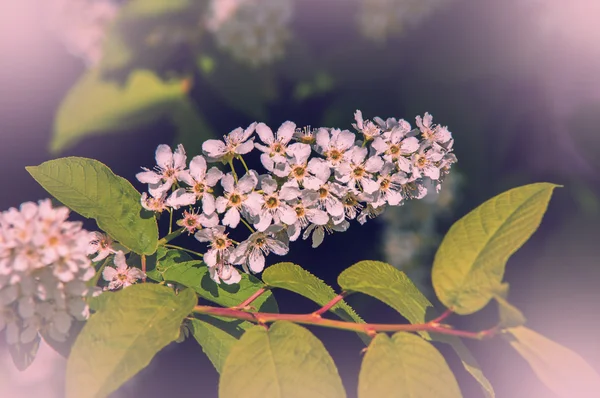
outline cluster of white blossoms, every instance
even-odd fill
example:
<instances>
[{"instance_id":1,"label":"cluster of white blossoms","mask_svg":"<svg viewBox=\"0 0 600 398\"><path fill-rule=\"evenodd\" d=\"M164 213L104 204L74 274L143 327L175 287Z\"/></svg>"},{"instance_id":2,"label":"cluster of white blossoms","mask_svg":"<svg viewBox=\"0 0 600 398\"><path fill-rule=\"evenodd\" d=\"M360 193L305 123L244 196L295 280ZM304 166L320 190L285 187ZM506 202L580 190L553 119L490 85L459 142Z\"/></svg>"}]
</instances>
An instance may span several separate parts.
<instances>
[{"instance_id":1,"label":"cluster of white blossoms","mask_svg":"<svg viewBox=\"0 0 600 398\"><path fill-rule=\"evenodd\" d=\"M401 34L407 29L416 26L427 17L441 4L448 0L362 0L359 15L359 27L362 34L368 38L377 41L383 41L393 34Z\"/></svg>"},{"instance_id":2,"label":"cluster of white blossoms","mask_svg":"<svg viewBox=\"0 0 600 398\"><path fill-rule=\"evenodd\" d=\"M64 44L69 52L85 61L88 66L92 67L101 61L103 42L109 25L117 16L121 6L119 0L47 0L42 3L45 16L48 20L50 27Z\"/></svg>"},{"instance_id":3,"label":"cluster of white blossoms","mask_svg":"<svg viewBox=\"0 0 600 398\"><path fill-rule=\"evenodd\" d=\"M6 329L6 339L9 344L28 343L34 340L39 332L45 333L53 339L59 341L64 341L74 320L84 320L89 316L89 310L84 298L94 292L86 286L86 282L94 277L95 271L88 256L91 236L89 232L83 229L81 223L66 221L70 211L66 207L53 208L49 199L38 203L28 202L21 204L20 209L12 208L0 214L0 331Z\"/></svg>"},{"instance_id":4,"label":"cluster of white blossoms","mask_svg":"<svg viewBox=\"0 0 600 398\"><path fill-rule=\"evenodd\" d=\"M205 22L207 28L214 36L218 46L228 52L236 59L243 62L248 62L255 66L266 64L282 56L284 52L284 47L289 37L289 25L293 10L293 4L291 0L212 0L210 4L209 9Z\"/></svg>"},{"instance_id":5,"label":"cluster of white blossoms","mask_svg":"<svg viewBox=\"0 0 600 398\"><path fill-rule=\"evenodd\" d=\"M142 207L156 212L171 211L187 206L177 224L209 247L203 258L216 282L237 283L241 276L233 265L241 265L246 272L262 272L267 254L286 255L290 241L312 237L313 247L319 246L327 233L346 231L350 220L357 219L361 224L382 213L387 205L398 206L410 199L422 199L427 193L426 182L431 181L437 190L456 158L452 151L453 137L446 127L433 124L431 114L416 118L417 128L413 130L409 122L392 118L386 119L363 120L361 112L357 110L353 126L359 134L334 128L299 129L290 121L283 123L275 133L264 123L253 123L247 129L237 128L219 140L208 140L203 145L204 155L195 156L188 165L184 149L180 144L174 152L166 145L159 145L156 151L157 168L137 173L138 181L148 184L148 193L142 193ZM247 168L243 157L256 149L261 153L260 160L266 172L262 174ZM239 243L229 238L228 228L234 229L243 223L252 232L247 239ZM210 162L229 164L232 171L225 173L215 167L207 168ZM234 166L236 160L244 166L246 173L238 179Z\"/></svg>"}]
</instances>

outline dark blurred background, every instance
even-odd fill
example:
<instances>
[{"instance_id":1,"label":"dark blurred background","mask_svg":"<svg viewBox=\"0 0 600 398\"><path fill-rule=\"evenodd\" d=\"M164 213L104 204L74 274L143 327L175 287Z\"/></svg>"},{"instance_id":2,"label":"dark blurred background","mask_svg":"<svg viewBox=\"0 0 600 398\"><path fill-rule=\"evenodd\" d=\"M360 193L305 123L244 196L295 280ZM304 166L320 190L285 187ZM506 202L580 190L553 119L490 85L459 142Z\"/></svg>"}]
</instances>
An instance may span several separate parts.
<instances>
[{"instance_id":1,"label":"dark blurred background","mask_svg":"<svg viewBox=\"0 0 600 398\"><path fill-rule=\"evenodd\" d=\"M414 122L414 117L427 111L453 132L458 163L452 170L461 178L452 188L452 206L437 213L435 200L428 210L435 215L424 239L437 243L452 223L490 197L510 188L542 180L564 185L556 191L542 225L530 241L509 260L505 279L511 285L510 299L527 317L529 327L578 352L600 371L600 318L597 314L600 276L599 216L600 84L600 6L597 0L489 0L443 0L414 2L399 0L294 0L284 32L275 31L275 37L289 36L278 59L257 62L239 57L203 33L196 36L197 20L190 24L193 33L185 30L188 16L170 15L167 22L154 16L120 28L126 43L139 49L130 62L99 61L93 51L68 42L85 35L85 26L92 29L92 21L70 30L47 9L53 2L67 8L69 1L5 0L0 11L0 210L48 196L23 168L60 156L81 156L99 159L142 191L146 189L133 178L142 166L154 165L154 150L159 143L186 142L189 158L196 154L202 140L258 120L274 128L287 119L303 125L351 128L354 110L361 109L365 117L398 117ZM156 117L140 123L117 125L95 131L90 127L74 133L85 122L72 119L69 134L80 135L59 146L57 114L75 82L100 65L103 80L122 86L133 69L153 70L161 79L186 78L186 111L156 112ZM392 230L412 211L409 203L401 213L360 226L355 222L347 233L328 236L322 246L313 250L308 242L296 242L283 260L298 263L336 288L336 276L349 265L366 258L395 262L386 240L398 235ZM169 346L154 359L151 365L114 395L120 397L216 397L219 376L194 340ZM500 339L482 342L468 342L500 398L553 397L524 362ZM313 332L322 339L337 363L349 396L355 396L362 344L354 334L313 328ZM368 322L402 322L396 312L361 295L347 299ZM467 375L452 352L440 346L457 375L465 398L482 396L478 385ZM492 326L497 317L493 306L474 316L450 318L463 329L478 330ZM275 291L281 312L306 312L314 310L314 304L298 296ZM409 267L413 275L427 275L436 247L424 246ZM115 99L99 97L84 106L100 106ZM155 37L159 47L141 48L149 42L148 36ZM429 295L433 294L427 278L419 282ZM403 232L418 232L419 226L402 226ZM178 37L173 26L184 27Z\"/></svg>"}]
</instances>

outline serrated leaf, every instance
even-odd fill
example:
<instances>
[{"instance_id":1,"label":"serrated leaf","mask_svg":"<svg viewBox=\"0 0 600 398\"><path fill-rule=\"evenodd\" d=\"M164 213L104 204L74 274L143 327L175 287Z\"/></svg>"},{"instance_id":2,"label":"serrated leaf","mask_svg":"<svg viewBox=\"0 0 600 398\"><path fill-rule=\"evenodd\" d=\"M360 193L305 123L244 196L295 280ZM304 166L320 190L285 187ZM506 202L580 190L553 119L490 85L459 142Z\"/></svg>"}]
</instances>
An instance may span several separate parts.
<instances>
[{"instance_id":1,"label":"serrated leaf","mask_svg":"<svg viewBox=\"0 0 600 398\"><path fill-rule=\"evenodd\" d=\"M465 216L454 224L444 238L436 254L432 272L433 287L440 301L455 312L461 314L471 314L483 308L493 296L493 291L502 280L507 260L516 250L522 246L537 229L545 212L552 193L557 185L546 183L536 183L513 189L492 198Z\"/></svg>"},{"instance_id":2,"label":"serrated leaf","mask_svg":"<svg viewBox=\"0 0 600 398\"><path fill-rule=\"evenodd\" d=\"M362 261L344 271L338 278L338 282L344 290L352 290L367 294L380 300L394 308L412 323L425 323L429 318L433 319L436 315L431 303L418 289L404 273L385 263L374 261ZM464 367L479 383L486 397L491 398L495 396L493 388L481 370L477 362L468 349L458 338L436 334L432 339L450 344L460 357ZM428 339L432 338L429 333L421 332L421 336Z\"/></svg>"},{"instance_id":3,"label":"serrated leaf","mask_svg":"<svg viewBox=\"0 0 600 398\"><path fill-rule=\"evenodd\" d=\"M238 342L233 345L224 365L219 384L219 398L306 398L337 398L346 396L338 371L331 357L321 342L305 328L289 322L277 321L267 329L262 326L255 326L247 331Z\"/></svg>"},{"instance_id":4,"label":"serrated leaf","mask_svg":"<svg viewBox=\"0 0 600 398\"><path fill-rule=\"evenodd\" d=\"M13 344L8 344L8 350L15 366L19 371L23 371L27 369L34 361L40 345L40 336L36 334L34 340L30 342L25 344L20 342Z\"/></svg>"},{"instance_id":5,"label":"serrated leaf","mask_svg":"<svg viewBox=\"0 0 600 398\"><path fill-rule=\"evenodd\" d=\"M371 296L385 303L397 311L410 322L414 324L424 323L428 307L434 307L430 303L404 273L390 265L379 261L361 261L343 271L338 278L338 283L343 290L363 293ZM423 331L421 335L428 336Z\"/></svg>"},{"instance_id":6,"label":"serrated leaf","mask_svg":"<svg viewBox=\"0 0 600 398\"><path fill-rule=\"evenodd\" d=\"M196 315L196 318L190 321L192 334L203 350L217 371L221 373L223 366L232 346L240 339L244 332L255 325L246 321L218 319L220 318L204 315Z\"/></svg>"},{"instance_id":7,"label":"serrated leaf","mask_svg":"<svg viewBox=\"0 0 600 398\"><path fill-rule=\"evenodd\" d=\"M73 145L81 139L85 137L107 132L123 131L156 120L169 112L173 104L185 96L187 91L184 81L178 80L167 82L163 81L150 71L141 70L133 71L123 87L115 82L103 80L98 69L87 71L69 92L63 101L58 111L54 125L54 132L50 147L51 153L57 153Z\"/></svg>"},{"instance_id":8,"label":"serrated leaf","mask_svg":"<svg viewBox=\"0 0 600 398\"><path fill-rule=\"evenodd\" d=\"M239 305L253 294L259 289L265 286L260 280L253 276L248 274L243 273L240 283L232 285L218 284L211 279L207 267L199 264L195 261L180 264L167 270L163 275L165 281L175 282L188 287L194 289L200 297L224 307L233 307ZM278 307L274 297L269 290L258 297L251 305L261 312L269 312L274 313L278 312Z\"/></svg>"},{"instance_id":9,"label":"serrated leaf","mask_svg":"<svg viewBox=\"0 0 600 398\"><path fill-rule=\"evenodd\" d=\"M262 275L263 280L268 286L278 288L289 290L307 298L322 306L326 304L337 296L335 291L320 279L296 264L286 262L272 265L266 268ZM360 323L365 323L360 317L343 299L329 310L344 320Z\"/></svg>"},{"instance_id":10,"label":"serrated leaf","mask_svg":"<svg viewBox=\"0 0 600 398\"><path fill-rule=\"evenodd\" d=\"M358 393L358 398L384 398L388 397L401 398L455 398L462 397L458 384L452 372L441 353L431 344L414 334L400 332L393 335L391 339L386 334L378 334L368 348L363 360L359 376Z\"/></svg>"},{"instance_id":11,"label":"serrated leaf","mask_svg":"<svg viewBox=\"0 0 600 398\"><path fill-rule=\"evenodd\" d=\"M191 289L185 289L176 296L171 288L146 283L130 286L111 295L102 308L89 319L75 342L68 360L66 374L66 398L105 397L149 364L154 355L167 345L178 338L182 321L191 312L197 301L196 296Z\"/></svg>"},{"instance_id":12,"label":"serrated leaf","mask_svg":"<svg viewBox=\"0 0 600 398\"><path fill-rule=\"evenodd\" d=\"M508 329L507 338L510 344L529 364L540 380L557 395L564 398L592 398L597 397L600 390L600 375L578 354L528 328L520 326L516 328Z\"/></svg>"},{"instance_id":13,"label":"serrated leaf","mask_svg":"<svg viewBox=\"0 0 600 398\"><path fill-rule=\"evenodd\" d=\"M107 166L96 160L77 157L68 157L47 161L38 166L25 167L35 180L47 191L66 206L85 217L95 219L99 227L113 238L132 251L141 254L152 254L156 251L158 240L158 229L155 217L152 213L143 209L140 202L140 193L125 179L114 174Z\"/></svg>"}]
</instances>

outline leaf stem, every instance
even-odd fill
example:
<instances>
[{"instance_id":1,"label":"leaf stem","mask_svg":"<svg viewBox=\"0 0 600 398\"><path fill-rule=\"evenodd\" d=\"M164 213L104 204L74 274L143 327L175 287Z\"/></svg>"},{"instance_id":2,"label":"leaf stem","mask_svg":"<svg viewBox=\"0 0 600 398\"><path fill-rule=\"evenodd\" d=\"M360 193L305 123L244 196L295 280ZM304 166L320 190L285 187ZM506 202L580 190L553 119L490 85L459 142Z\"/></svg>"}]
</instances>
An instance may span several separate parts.
<instances>
[{"instance_id":1,"label":"leaf stem","mask_svg":"<svg viewBox=\"0 0 600 398\"><path fill-rule=\"evenodd\" d=\"M141 256L141 269L144 275L142 279L142 282L145 282L146 280L146 257L143 253Z\"/></svg>"},{"instance_id":2,"label":"leaf stem","mask_svg":"<svg viewBox=\"0 0 600 398\"><path fill-rule=\"evenodd\" d=\"M169 236L172 232L173 216L173 209L170 208L169 211L170 216L169 217L169 227L168 234Z\"/></svg>"},{"instance_id":3,"label":"leaf stem","mask_svg":"<svg viewBox=\"0 0 600 398\"><path fill-rule=\"evenodd\" d=\"M247 307L261 295L270 289L266 286L259 289L253 294L241 303L234 307L230 307L233 309L243 310Z\"/></svg>"},{"instance_id":4,"label":"leaf stem","mask_svg":"<svg viewBox=\"0 0 600 398\"><path fill-rule=\"evenodd\" d=\"M164 246L168 248L170 248L180 250L193 254L202 258L203 258L203 254L200 253L195 251L178 246L170 244L165 244Z\"/></svg>"},{"instance_id":5,"label":"leaf stem","mask_svg":"<svg viewBox=\"0 0 600 398\"><path fill-rule=\"evenodd\" d=\"M170 233L158 241L158 245L160 246L162 245L166 245L166 244L180 235L185 231L185 228L182 228Z\"/></svg>"},{"instance_id":6,"label":"leaf stem","mask_svg":"<svg viewBox=\"0 0 600 398\"><path fill-rule=\"evenodd\" d=\"M430 321L430 323L434 324L438 324L444 320L448 317L453 313L453 310L451 309L447 309L446 311L436 318Z\"/></svg>"},{"instance_id":7,"label":"leaf stem","mask_svg":"<svg viewBox=\"0 0 600 398\"><path fill-rule=\"evenodd\" d=\"M358 323L328 319L320 317L315 317L314 313L306 314L288 314L249 312L233 308L225 308L200 305L193 308L193 313L210 315L245 320L260 324L266 324L278 321L289 321L300 324L310 325L352 331L372 335L378 332L416 332L423 331L456 336L461 337L481 340L481 339L493 337L499 330L497 327L478 332L463 331L454 329L448 325L441 325L430 322L419 324L378 324Z\"/></svg>"},{"instance_id":8,"label":"leaf stem","mask_svg":"<svg viewBox=\"0 0 600 398\"><path fill-rule=\"evenodd\" d=\"M328 311L337 304L345 298L348 294L347 292L341 292L341 293L336 296L336 297L319 309L314 312L313 311L313 316L319 316L319 317L324 313Z\"/></svg>"}]
</instances>

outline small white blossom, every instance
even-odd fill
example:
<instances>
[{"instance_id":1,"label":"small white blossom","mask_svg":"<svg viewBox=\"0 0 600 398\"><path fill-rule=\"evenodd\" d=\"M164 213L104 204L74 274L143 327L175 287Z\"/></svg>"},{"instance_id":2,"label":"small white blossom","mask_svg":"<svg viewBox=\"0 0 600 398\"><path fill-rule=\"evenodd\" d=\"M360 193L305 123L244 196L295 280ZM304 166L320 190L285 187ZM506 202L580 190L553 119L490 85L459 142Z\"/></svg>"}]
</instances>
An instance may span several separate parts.
<instances>
[{"instance_id":1,"label":"small white blossom","mask_svg":"<svg viewBox=\"0 0 600 398\"><path fill-rule=\"evenodd\" d=\"M268 171L272 172L276 164L286 162L287 145L291 140L297 126L292 122L286 120L280 127L277 132L275 137L271 129L265 123L259 123L256 127L256 131L261 140L265 145L256 143L255 147L264 153L261 156L261 161L263 165Z\"/></svg>"},{"instance_id":2,"label":"small white blossom","mask_svg":"<svg viewBox=\"0 0 600 398\"><path fill-rule=\"evenodd\" d=\"M236 184L233 176L230 172L221 179L221 184L225 190L224 195L216 199L216 208L219 213L225 213L222 224L234 228L239 224L241 216L252 218L256 217L261 209L262 201L262 196L253 191L259 181L255 174L249 173L240 179Z\"/></svg>"},{"instance_id":3,"label":"small white blossom","mask_svg":"<svg viewBox=\"0 0 600 398\"><path fill-rule=\"evenodd\" d=\"M282 227L278 225L272 225L263 232L255 232L246 240L237 247L234 252L234 264L241 264L246 272L250 270L255 273L262 272L265 266L265 256L271 253L282 256L288 253L289 249L287 245L276 237L276 233L281 231Z\"/></svg>"},{"instance_id":4,"label":"small white blossom","mask_svg":"<svg viewBox=\"0 0 600 398\"><path fill-rule=\"evenodd\" d=\"M106 234L98 232L92 232L92 240L90 241L88 255L97 254L92 260L94 262L98 262L103 260L110 255L116 252L112 246L113 242L111 238Z\"/></svg>"},{"instance_id":5,"label":"small white blossom","mask_svg":"<svg viewBox=\"0 0 600 398\"><path fill-rule=\"evenodd\" d=\"M166 197L167 193L166 192L162 194L156 198L147 194L146 192L143 192L140 199L142 207L147 210L159 213L170 208L166 202Z\"/></svg>"},{"instance_id":6,"label":"small white blossom","mask_svg":"<svg viewBox=\"0 0 600 398\"><path fill-rule=\"evenodd\" d=\"M348 162L341 165L336 171L336 176L337 180L348 185L351 188L361 189L367 193L371 193L378 189L377 183L373 179L373 174L378 172L383 167L384 161L378 156L372 156L367 158L368 149L365 147L354 147L349 153Z\"/></svg>"},{"instance_id":7,"label":"small white blossom","mask_svg":"<svg viewBox=\"0 0 600 398\"><path fill-rule=\"evenodd\" d=\"M424 117L422 118L419 116L416 117L416 123L419 128L424 139L431 144L436 143L442 144L446 143L451 140L452 137L451 134L446 127L435 125L432 123L433 117L429 113L425 113Z\"/></svg>"},{"instance_id":8,"label":"small white blossom","mask_svg":"<svg viewBox=\"0 0 600 398\"><path fill-rule=\"evenodd\" d=\"M203 143L202 148L209 161L216 161L221 160L227 162L235 156L246 154L253 150L254 146L252 134L255 132L256 123L252 123L247 129L237 128L233 130L221 140L208 140Z\"/></svg>"},{"instance_id":9,"label":"small white blossom","mask_svg":"<svg viewBox=\"0 0 600 398\"><path fill-rule=\"evenodd\" d=\"M277 182L269 175L261 177L261 187L264 193L263 194L262 206L258 215L259 221L253 225L260 231L264 231L270 226L273 221L277 224L282 223L288 225L292 225L297 221L297 217L295 211L287 202L296 199L300 194L300 189L288 186L277 189Z\"/></svg>"},{"instance_id":10,"label":"small white blossom","mask_svg":"<svg viewBox=\"0 0 600 398\"><path fill-rule=\"evenodd\" d=\"M303 235L303 239L306 240L312 233L312 247L315 248L321 245L323 241L325 236L325 232L331 234L334 232L345 232L349 227L349 222L342 218L341 222L335 223L331 220L325 225L321 225L311 224L305 231Z\"/></svg>"},{"instance_id":11,"label":"small white blossom","mask_svg":"<svg viewBox=\"0 0 600 398\"><path fill-rule=\"evenodd\" d=\"M215 212L215 199L213 195L213 187L219 182L223 175L221 171L215 167L213 167L207 171L207 164L205 158L199 155L194 157L190 163L188 171L181 176L182 181L189 185L186 193L182 194L177 201L176 204L180 206L191 205L195 204L198 200L202 200L202 212L209 215Z\"/></svg>"},{"instance_id":12,"label":"small white blossom","mask_svg":"<svg viewBox=\"0 0 600 398\"><path fill-rule=\"evenodd\" d=\"M336 167L346 161L347 152L352 148L355 142L355 135L347 130L333 129L330 131L324 128L318 130L316 137L316 150L325 157L328 163L332 167Z\"/></svg>"},{"instance_id":13,"label":"small white blossom","mask_svg":"<svg viewBox=\"0 0 600 398\"><path fill-rule=\"evenodd\" d=\"M358 109L355 113L355 119L356 123L352 125L356 130L363 134L366 141L370 141L379 136L382 131L379 127L369 120L363 120L362 112Z\"/></svg>"},{"instance_id":14,"label":"small white blossom","mask_svg":"<svg viewBox=\"0 0 600 398\"><path fill-rule=\"evenodd\" d=\"M122 251L120 251L115 254L114 261L116 268L108 266L102 272L103 279L108 282L108 290L115 290L127 287L137 282L137 280L145 278L146 275L139 269L134 267L128 267L125 257Z\"/></svg>"},{"instance_id":15,"label":"small white blossom","mask_svg":"<svg viewBox=\"0 0 600 398\"><path fill-rule=\"evenodd\" d=\"M168 192L176 181L180 181L186 167L186 156L184 148L181 144L177 147L176 151L173 153L168 145L161 144L157 148L155 156L157 164L154 171L144 168L146 170L135 175L140 182L149 184L149 193L154 197L160 197L163 193Z\"/></svg>"}]
</instances>

